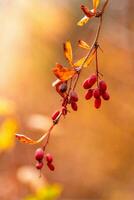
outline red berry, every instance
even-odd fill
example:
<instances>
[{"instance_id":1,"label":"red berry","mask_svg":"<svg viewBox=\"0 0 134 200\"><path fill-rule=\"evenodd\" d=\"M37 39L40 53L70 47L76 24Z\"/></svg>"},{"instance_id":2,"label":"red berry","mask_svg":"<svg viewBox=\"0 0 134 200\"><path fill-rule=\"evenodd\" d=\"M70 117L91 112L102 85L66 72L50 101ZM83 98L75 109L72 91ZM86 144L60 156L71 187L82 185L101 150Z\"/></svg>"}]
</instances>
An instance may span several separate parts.
<instances>
[{"instance_id":1,"label":"red berry","mask_svg":"<svg viewBox=\"0 0 134 200\"><path fill-rule=\"evenodd\" d=\"M90 87L89 83L89 79L86 79L83 83L83 85L82 85L84 89L89 89Z\"/></svg>"},{"instance_id":2,"label":"red berry","mask_svg":"<svg viewBox=\"0 0 134 200\"><path fill-rule=\"evenodd\" d=\"M76 102L72 101L71 104L72 109L75 111L79 110L78 109L78 107L76 103Z\"/></svg>"},{"instance_id":3,"label":"red berry","mask_svg":"<svg viewBox=\"0 0 134 200\"><path fill-rule=\"evenodd\" d=\"M89 79L89 84L91 88L96 82L97 80L97 78L96 74L94 74L90 76Z\"/></svg>"},{"instance_id":4,"label":"red berry","mask_svg":"<svg viewBox=\"0 0 134 200\"><path fill-rule=\"evenodd\" d=\"M66 107L62 107L62 114L64 117L67 113L67 108Z\"/></svg>"},{"instance_id":5,"label":"red berry","mask_svg":"<svg viewBox=\"0 0 134 200\"><path fill-rule=\"evenodd\" d=\"M41 170L43 166L43 162L39 162L36 164L36 168L39 170Z\"/></svg>"},{"instance_id":6,"label":"red berry","mask_svg":"<svg viewBox=\"0 0 134 200\"><path fill-rule=\"evenodd\" d=\"M94 104L95 108L98 109L101 107L101 98L96 98Z\"/></svg>"},{"instance_id":7,"label":"red berry","mask_svg":"<svg viewBox=\"0 0 134 200\"><path fill-rule=\"evenodd\" d=\"M55 169L54 165L51 163L47 163L47 165L51 171L54 171Z\"/></svg>"},{"instance_id":8,"label":"red berry","mask_svg":"<svg viewBox=\"0 0 134 200\"><path fill-rule=\"evenodd\" d=\"M93 89L89 89L85 95L85 99L88 100L92 98L93 94Z\"/></svg>"},{"instance_id":9,"label":"red berry","mask_svg":"<svg viewBox=\"0 0 134 200\"><path fill-rule=\"evenodd\" d=\"M97 76L94 74L92 75L87 79L84 81L83 86L84 89L88 89L92 87L96 82L97 80Z\"/></svg>"},{"instance_id":10,"label":"red berry","mask_svg":"<svg viewBox=\"0 0 134 200\"><path fill-rule=\"evenodd\" d=\"M53 113L52 116L52 120L55 121L59 115L60 113L60 111L57 111Z\"/></svg>"},{"instance_id":11,"label":"red berry","mask_svg":"<svg viewBox=\"0 0 134 200\"><path fill-rule=\"evenodd\" d=\"M41 161L44 157L44 153L43 149L39 148L35 151L35 158L37 161Z\"/></svg>"},{"instance_id":12,"label":"red berry","mask_svg":"<svg viewBox=\"0 0 134 200\"><path fill-rule=\"evenodd\" d=\"M47 155L46 153L46 160L49 164L50 163L54 160L53 159L52 155L48 153Z\"/></svg>"},{"instance_id":13,"label":"red berry","mask_svg":"<svg viewBox=\"0 0 134 200\"><path fill-rule=\"evenodd\" d=\"M102 80L100 81L99 82L99 87L102 92L106 91L107 87L107 84Z\"/></svg>"},{"instance_id":14,"label":"red berry","mask_svg":"<svg viewBox=\"0 0 134 200\"><path fill-rule=\"evenodd\" d=\"M71 91L70 94L70 101L74 101L77 102L78 100L78 96L76 92L75 91Z\"/></svg>"},{"instance_id":15,"label":"red berry","mask_svg":"<svg viewBox=\"0 0 134 200\"><path fill-rule=\"evenodd\" d=\"M93 94L94 98L99 98L101 94L100 91L99 87L98 89L97 87L95 90L94 88Z\"/></svg>"},{"instance_id":16,"label":"red berry","mask_svg":"<svg viewBox=\"0 0 134 200\"><path fill-rule=\"evenodd\" d=\"M103 99L105 100L109 100L110 98L110 97L109 93L105 91L102 95Z\"/></svg>"},{"instance_id":17,"label":"red berry","mask_svg":"<svg viewBox=\"0 0 134 200\"><path fill-rule=\"evenodd\" d=\"M59 85L59 90L61 93L65 93L67 90L67 83L63 83Z\"/></svg>"}]
</instances>

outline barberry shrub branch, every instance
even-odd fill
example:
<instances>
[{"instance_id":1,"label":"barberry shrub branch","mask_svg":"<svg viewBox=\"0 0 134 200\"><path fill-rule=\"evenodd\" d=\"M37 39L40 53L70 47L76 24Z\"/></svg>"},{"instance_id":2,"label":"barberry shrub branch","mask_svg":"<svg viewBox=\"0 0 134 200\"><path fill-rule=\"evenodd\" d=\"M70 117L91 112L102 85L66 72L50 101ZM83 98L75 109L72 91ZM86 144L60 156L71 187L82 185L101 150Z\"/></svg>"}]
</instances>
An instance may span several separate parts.
<instances>
[{"instance_id":1,"label":"barberry shrub branch","mask_svg":"<svg viewBox=\"0 0 134 200\"><path fill-rule=\"evenodd\" d=\"M95 73L91 75L83 82L82 87L86 90L85 97L86 100L90 100L93 96L94 100L94 106L97 110L101 107L102 99L106 101L110 99L109 94L107 90L107 85L104 80L102 80L103 75L100 73L99 69L98 54L98 50L100 50L99 38L102 26L103 16L107 5L109 0L105 1L101 9L98 9L101 0L93 0L93 9L90 9L84 5L80 6L85 16L77 23L78 26L82 26L86 24L90 19L96 18L99 20L97 29L95 37L93 42L91 46L82 40L78 40L78 46L83 49L87 50L87 54L76 62L74 62L73 57L72 46L70 41L66 41L63 45L64 54L66 59L68 63L68 67L63 66L57 62L53 69L53 73L58 78L52 84L55 88L57 93L59 94L62 99L60 109L56 110L51 116L52 120L52 124L48 131L44 133L42 137L37 140L34 140L24 135L20 134L16 134L16 138L22 143L33 144L43 143L41 148L38 148L35 153L35 159L37 160L36 167L37 169L41 170L44 164L44 159L46 162L48 167L52 172L55 168L53 163L53 159L52 154L46 153L46 148L49 142L50 136L53 129L59 122L61 118L66 116L69 112L69 106L74 111L78 111L78 105L77 105L79 98L76 89L81 74L84 68L89 66L94 58L96 64Z\"/></svg>"}]
</instances>

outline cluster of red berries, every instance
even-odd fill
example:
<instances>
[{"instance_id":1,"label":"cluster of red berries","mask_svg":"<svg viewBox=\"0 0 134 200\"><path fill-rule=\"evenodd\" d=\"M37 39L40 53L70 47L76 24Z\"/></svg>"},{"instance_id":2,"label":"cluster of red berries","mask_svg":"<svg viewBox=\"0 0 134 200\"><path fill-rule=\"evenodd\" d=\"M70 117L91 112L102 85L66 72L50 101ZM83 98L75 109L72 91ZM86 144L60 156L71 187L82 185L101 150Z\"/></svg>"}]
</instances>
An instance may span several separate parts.
<instances>
[{"instance_id":1,"label":"cluster of red berries","mask_svg":"<svg viewBox=\"0 0 134 200\"><path fill-rule=\"evenodd\" d=\"M44 155L44 152L42 148L38 148L35 152L35 159L37 160L36 167L39 171L40 170L43 168L44 164L43 161L45 157L46 162L47 160L47 165L50 170L53 171L54 171L55 168L52 162L53 162L53 158L51 154L47 153L49 154Z\"/></svg>"},{"instance_id":2,"label":"cluster of red berries","mask_svg":"<svg viewBox=\"0 0 134 200\"><path fill-rule=\"evenodd\" d=\"M85 99L88 100L89 100L93 97L95 98L94 105L96 109L99 109L101 107L101 103L102 101L101 96L104 100L108 101L110 98L110 96L108 92L107 91L107 83L106 85L105 81L102 80L98 81L98 78L96 74L94 74L92 75L84 81L83 86L84 89L88 90L85 95ZM97 88L92 89L94 88L92 88L93 86L97 81Z\"/></svg>"}]
</instances>

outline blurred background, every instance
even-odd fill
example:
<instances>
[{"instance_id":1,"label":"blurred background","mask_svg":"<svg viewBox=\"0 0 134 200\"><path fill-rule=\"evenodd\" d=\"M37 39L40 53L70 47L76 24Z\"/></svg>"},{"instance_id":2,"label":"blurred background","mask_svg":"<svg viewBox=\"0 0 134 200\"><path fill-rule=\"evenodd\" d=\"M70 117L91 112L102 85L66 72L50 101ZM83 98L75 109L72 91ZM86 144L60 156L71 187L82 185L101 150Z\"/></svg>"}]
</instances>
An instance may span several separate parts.
<instances>
[{"instance_id":1,"label":"blurred background","mask_svg":"<svg viewBox=\"0 0 134 200\"><path fill-rule=\"evenodd\" d=\"M93 106L93 101L85 102L84 97L84 92L81 86L82 81L91 73L95 70L95 66L93 62L91 67L84 70L77 88L80 97L78 113L72 113L55 128L51 137L51 141L47 149L54 157L55 171L51 173L46 166L43 170L41 179L35 168L34 152L37 146L32 146L21 144L15 140L14 134L19 132L35 139L40 137L45 129L46 131L50 124L50 116L60 105L60 99L51 85L55 79L52 70L56 62L66 64L63 54L62 43L68 39L72 41L75 60L87 53L77 47L77 40L82 39L92 44L97 24L97 19L93 20L82 28L75 25L83 15L79 7L81 2L91 8L92 0L69 0L65 1L59 0L33 0L29 1L25 0L0 0L0 112L0 200L51 200L58 198L62 200L82 199L95 200L134 200L134 111L133 107L134 103L134 62L133 58L134 52L134 25L133 21L134 17L134 0L123 0L121 1L111 0L105 15L100 39L100 43L103 53L99 52L100 62L100 70L104 76L104 80L108 83L111 100L103 103L101 110L95 110Z\"/></svg>"}]
</instances>

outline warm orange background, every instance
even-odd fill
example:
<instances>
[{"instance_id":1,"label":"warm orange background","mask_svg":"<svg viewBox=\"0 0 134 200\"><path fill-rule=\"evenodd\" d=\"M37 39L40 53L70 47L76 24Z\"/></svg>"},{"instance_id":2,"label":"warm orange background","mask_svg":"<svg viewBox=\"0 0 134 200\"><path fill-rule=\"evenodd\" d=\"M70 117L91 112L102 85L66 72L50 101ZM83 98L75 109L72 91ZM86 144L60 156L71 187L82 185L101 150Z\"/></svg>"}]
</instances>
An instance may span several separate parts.
<instances>
[{"instance_id":1,"label":"warm orange background","mask_svg":"<svg viewBox=\"0 0 134 200\"><path fill-rule=\"evenodd\" d=\"M80 98L78 112L69 114L67 118L60 123L53 132L48 150L54 157L56 169L53 174L45 167L43 174L47 181L53 183L59 183L64 188L60 199L86 199L91 200L95 199L100 200L134 200L134 194L134 94L133 90L134 86L134 63L133 59L134 51L134 25L133 21L134 17L134 0L120 1L112 0L106 11L103 23L103 28L100 39L100 45L104 52L99 54L100 62L100 70L104 75L104 79L108 83L111 99L109 102L103 102L101 110L95 110L92 101L88 103L83 98L84 92L81 86L82 81L96 68L93 62L91 67L83 72L77 88ZM60 99L51 84L55 78L51 71L57 61L65 65L65 60L63 56L62 43L68 39L72 41L75 60L86 53L77 47L77 40L82 39L92 43L97 25L97 19L95 19L82 28L76 26L77 21L82 17L82 13L79 7L80 3L92 6L91 1L68 0L68 1L57 0L43 1L11 0L0 1L0 99L6 99L9 104L6 112L0 112L1 116L1 126L7 119L16 120L17 131L24 133L31 137L37 138L43 133L34 126L44 125L46 127L49 122L48 118L60 105ZM34 193L34 189L21 182L17 175L20 168L27 165L34 166L34 152L36 148L18 143L13 144L4 148L0 145L0 200L17 200L24 199L29 194Z\"/></svg>"}]
</instances>

